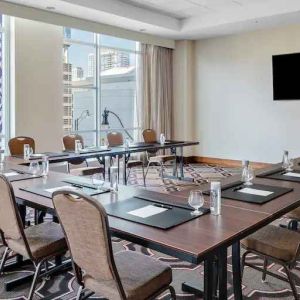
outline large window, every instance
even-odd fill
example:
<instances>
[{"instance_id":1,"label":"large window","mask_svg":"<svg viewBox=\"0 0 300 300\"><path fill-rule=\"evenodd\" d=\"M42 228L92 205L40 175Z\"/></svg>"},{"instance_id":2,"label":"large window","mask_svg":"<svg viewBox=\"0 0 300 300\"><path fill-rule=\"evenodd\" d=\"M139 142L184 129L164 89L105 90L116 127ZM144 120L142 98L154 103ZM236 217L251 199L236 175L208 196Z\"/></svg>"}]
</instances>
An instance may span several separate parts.
<instances>
[{"instance_id":1,"label":"large window","mask_svg":"<svg viewBox=\"0 0 300 300\"><path fill-rule=\"evenodd\" d=\"M7 16L0 15L0 145L1 149L5 149L5 146L9 137L9 102L8 83L9 75L8 70L9 70L8 66L9 60L8 56L9 50L9 21Z\"/></svg>"},{"instance_id":2,"label":"large window","mask_svg":"<svg viewBox=\"0 0 300 300\"><path fill-rule=\"evenodd\" d=\"M102 114L105 108L118 115L126 129L133 136L138 129L136 122L137 102L137 64L140 53L138 50L140 45L137 42L109 36L97 34L69 28L64 28L64 43L63 47L64 69L64 94L63 103L64 107L63 126L65 133L75 132L83 135L86 146L99 145L102 138L106 136L107 129L101 126L102 118ZM109 129L112 130L124 131L118 119L113 114L109 114Z\"/></svg>"}]
</instances>

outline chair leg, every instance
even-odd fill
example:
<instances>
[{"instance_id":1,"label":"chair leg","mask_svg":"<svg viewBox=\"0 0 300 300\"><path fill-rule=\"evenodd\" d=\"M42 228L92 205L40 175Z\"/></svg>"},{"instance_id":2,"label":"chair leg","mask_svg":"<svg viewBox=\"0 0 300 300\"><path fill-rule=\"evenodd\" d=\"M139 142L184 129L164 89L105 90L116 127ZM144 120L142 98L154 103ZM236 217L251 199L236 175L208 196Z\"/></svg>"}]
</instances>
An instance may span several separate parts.
<instances>
[{"instance_id":1,"label":"chair leg","mask_svg":"<svg viewBox=\"0 0 300 300\"><path fill-rule=\"evenodd\" d=\"M146 181L145 174L144 165L142 165L143 181L144 185L145 188L146 186Z\"/></svg>"},{"instance_id":2,"label":"chair leg","mask_svg":"<svg viewBox=\"0 0 300 300\"><path fill-rule=\"evenodd\" d=\"M266 258L264 258L263 270L262 275L262 281L265 282L266 280L266 274L267 276L266 272L268 264L268 259Z\"/></svg>"},{"instance_id":3,"label":"chair leg","mask_svg":"<svg viewBox=\"0 0 300 300\"><path fill-rule=\"evenodd\" d=\"M249 252L246 251L242 256L241 263L241 280L243 277L243 275L245 263L246 257Z\"/></svg>"},{"instance_id":4,"label":"chair leg","mask_svg":"<svg viewBox=\"0 0 300 300\"><path fill-rule=\"evenodd\" d=\"M10 252L10 250L7 246L5 250L6 251L4 251L0 265L0 274L1 274L4 268L5 264L6 261Z\"/></svg>"},{"instance_id":5,"label":"chair leg","mask_svg":"<svg viewBox=\"0 0 300 300\"><path fill-rule=\"evenodd\" d=\"M292 274L288 267L285 265L283 265L284 268L288 278L292 291L293 295L295 299L295 300L299 300L298 294L297 293L297 289L296 289L294 280L292 276Z\"/></svg>"},{"instance_id":6,"label":"chair leg","mask_svg":"<svg viewBox=\"0 0 300 300\"><path fill-rule=\"evenodd\" d=\"M169 290L171 295L172 300L176 300L176 296L175 289L171 286L169 286Z\"/></svg>"},{"instance_id":7,"label":"chair leg","mask_svg":"<svg viewBox=\"0 0 300 300\"><path fill-rule=\"evenodd\" d=\"M145 180L148 173L149 169L151 163L149 161L146 169L145 177L144 175L145 178Z\"/></svg>"},{"instance_id":8,"label":"chair leg","mask_svg":"<svg viewBox=\"0 0 300 300\"><path fill-rule=\"evenodd\" d=\"M164 166L162 162L161 164L161 177L162 181L164 177Z\"/></svg>"},{"instance_id":9,"label":"chair leg","mask_svg":"<svg viewBox=\"0 0 300 300\"><path fill-rule=\"evenodd\" d=\"M76 300L80 300L81 299L81 295L83 288L84 287L80 285L77 293Z\"/></svg>"},{"instance_id":10,"label":"chair leg","mask_svg":"<svg viewBox=\"0 0 300 300\"><path fill-rule=\"evenodd\" d=\"M35 287L41 271L41 268L44 262L44 260L40 262L36 265L36 268L32 284L30 290L27 300L32 300L34 295Z\"/></svg>"},{"instance_id":11,"label":"chair leg","mask_svg":"<svg viewBox=\"0 0 300 300\"><path fill-rule=\"evenodd\" d=\"M128 180L131 172L131 168L128 168L128 172L126 180L127 184L128 182Z\"/></svg>"}]
</instances>

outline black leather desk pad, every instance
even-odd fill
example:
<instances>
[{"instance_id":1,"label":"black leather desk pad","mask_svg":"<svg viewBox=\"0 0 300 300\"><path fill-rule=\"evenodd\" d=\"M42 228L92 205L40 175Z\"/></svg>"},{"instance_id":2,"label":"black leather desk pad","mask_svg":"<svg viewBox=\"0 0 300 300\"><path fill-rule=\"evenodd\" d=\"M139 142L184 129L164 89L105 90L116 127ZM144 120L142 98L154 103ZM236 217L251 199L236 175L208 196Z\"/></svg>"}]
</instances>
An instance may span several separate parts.
<instances>
[{"instance_id":1,"label":"black leather desk pad","mask_svg":"<svg viewBox=\"0 0 300 300\"><path fill-rule=\"evenodd\" d=\"M239 185L222 190L222 192L221 197L240 201L258 204L263 204L281 196L292 191L294 190L292 188L288 188L273 186L257 184L254 184L250 186L248 186L241 184L237 184ZM265 196L256 195L240 192L238 191L243 188L248 188L272 192L272 194Z\"/></svg>"},{"instance_id":2,"label":"black leather desk pad","mask_svg":"<svg viewBox=\"0 0 300 300\"><path fill-rule=\"evenodd\" d=\"M63 187L68 186L75 191L84 193L90 196L98 195L99 194L105 193L108 191L101 190L97 190L85 187L80 187L77 185L74 187L73 185L65 183L66 182L58 182L56 183L52 182L51 184L39 185L28 187L21 188L19 189L30 193L49 198L52 198L52 193L45 190L48 189L59 187Z\"/></svg>"},{"instance_id":3,"label":"black leather desk pad","mask_svg":"<svg viewBox=\"0 0 300 300\"><path fill-rule=\"evenodd\" d=\"M284 170L280 168L280 169L275 170L260 174L261 175L257 175L257 177L264 178L274 179L279 180L296 182L300 182L300 177L288 176L283 174L291 172L292 173L296 173L300 174L300 172L299 170L287 171Z\"/></svg>"},{"instance_id":4,"label":"black leather desk pad","mask_svg":"<svg viewBox=\"0 0 300 300\"><path fill-rule=\"evenodd\" d=\"M201 208L202 214L197 216L191 215L192 209L183 208L181 207L162 203L164 202L152 201L147 199L143 199L138 197L133 197L122 201L116 202L104 205L105 208L108 215L119 218L149 226L158 228L166 230L202 216L210 212L209 208ZM129 212L137 209L142 208L149 205L162 206L169 209L165 211L146 218L139 217L128 213Z\"/></svg>"}]
</instances>

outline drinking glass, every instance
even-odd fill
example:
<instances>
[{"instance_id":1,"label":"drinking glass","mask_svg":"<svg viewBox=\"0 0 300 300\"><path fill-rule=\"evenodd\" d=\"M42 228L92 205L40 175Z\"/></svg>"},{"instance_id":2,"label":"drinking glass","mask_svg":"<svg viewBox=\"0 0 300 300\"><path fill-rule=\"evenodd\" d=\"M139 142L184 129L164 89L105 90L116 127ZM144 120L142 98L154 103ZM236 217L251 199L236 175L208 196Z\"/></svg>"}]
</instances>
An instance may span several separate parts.
<instances>
[{"instance_id":1,"label":"drinking glass","mask_svg":"<svg viewBox=\"0 0 300 300\"><path fill-rule=\"evenodd\" d=\"M75 153L80 153L80 151L81 151L83 147L82 148L82 144L80 140L75 140Z\"/></svg>"},{"instance_id":2,"label":"drinking glass","mask_svg":"<svg viewBox=\"0 0 300 300\"><path fill-rule=\"evenodd\" d=\"M294 167L294 160L293 159L289 159L288 163L288 167L287 167L286 171L290 172L293 171Z\"/></svg>"},{"instance_id":3,"label":"drinking glass","mask_svg":"<svg viewBox=\"0 0 300 300\"><path fill-rule=\"evenodd\" d=\"M250 186L248 185L253 185L252 181L254 177L254 173L252 168L249 166L243 169L242 178L243 183L244 181L244 185Z\"/></svg>"},{"instance_id":4,"label":"drinking glass","mask_svg":"<svg viewBox=\"0 0 300 300\"><path fill-rule=\"evenodd\" d=\"M192 190L190 193L188 200L189 205L194 208L194 211L191 212L192 215L199 215L203 213L199 210L204 204L204 199L203 194L201 190Z\"/></svg>"},{"instance_id":5,"label":"drinking glass","mask_svg":"<svg viewBox=\"0 0 300 300\"><path fill-rule=\"evenodd\" d=\"M39 162L35 161L31 161L33 162L30 162L29 171L35 176L37 176L38 175L40 171L40 167Z\"/></svg>"},{"instance_id":6,"label":"drinking glass","mask_svg":"<svg viewBox=\"0 0 300 300\"><path fill-rule=\"evenodd\" d=\"M104 184L105 183L103 174L101 173L97 173L92 175L92 183L96 188L97 186L97 190L102 190L102 188Z\"/></svg>"}]
</instances>

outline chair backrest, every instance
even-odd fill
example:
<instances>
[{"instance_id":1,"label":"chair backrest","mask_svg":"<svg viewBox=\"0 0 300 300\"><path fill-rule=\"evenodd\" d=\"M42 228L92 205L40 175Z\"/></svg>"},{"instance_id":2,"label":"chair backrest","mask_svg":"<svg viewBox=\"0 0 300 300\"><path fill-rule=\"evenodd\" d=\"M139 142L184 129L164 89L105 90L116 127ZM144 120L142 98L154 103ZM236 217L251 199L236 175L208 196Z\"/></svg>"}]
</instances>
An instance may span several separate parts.
<instances>
[{"instance_id":1,"label":"chair backrest","mask_svg":"<svg viewBox=\"0 0 300 300\"><path fill-rule=\"evenodd\" d=\"M31 257L31 253L28 244L24 231L22 222L17 205L15 199L14 193L12 187L10 183L5 176L0 174L0 230L2 233L2 237L4 237L4 242L6 245L6 240L11 239L16 240L23 239L25 247L29 257Z\"/></svg>"},{"instance_id":2,"label":"chair backrest","mask_svg":"<svg viewBox=\"0 0 300 300\"><path fill-rule=\"evenodd\" d=\"M75 140L80 140L83 148L84 146L84 142L82 136L77 134L71 134L63 137L63 143L65 150L70 151L75 151Z\"/></svg>"},{"instance_id":3,"label":"chair backrest","mask_svg":"<svg viewBox=\"0 0 300 300\"><path fill-rule=\"evenodd\" d=\"M123 299L125 294L115 265L110 235L107 215L102 205L94 199L84 194L66 190L62 190L54 193L53 198L53 202L61 225L64 231L68 246L74 262L79 268L84 270L86 274L98 281L106 281L113 280L115 283L114 289L118 290Z\"/></svg>"},{"instance_id":4,"label":"chair backrest","mask_svg":"<svg viewBox=\"0 0 300 300\"><path fill-rule=\"evenodd\" d=\"M118 132L111 132L107 134L107 140L110 148L111 147L116 147L124 144L124 139L122 133Z\"/></svg>"},{"instance_id":5,"label":"chair backrest","mask_svg":"<svg viewBox=\"0 0 300 300\"><path fill-rule=\"evenodd\" d=\"M147 143L156 143L157 141L156 132L152 129L145 129L142 134L144 139L144 142Z\"/></svg>"},{"instance_id":6,"label":"chair backrest","mask_svg":"<svg viewBox=\"0 0 300 300\"><path fill-rule=\"evenodd\" d=\"M33 138L29 137L21 136L17 136L19 137L15 137L9 140L8 144L11 155L23 155L24 153L24 146L25 144L29 144L33 151L34 154L35 152L35 142Z\"/></svg>"}]
</instances>

